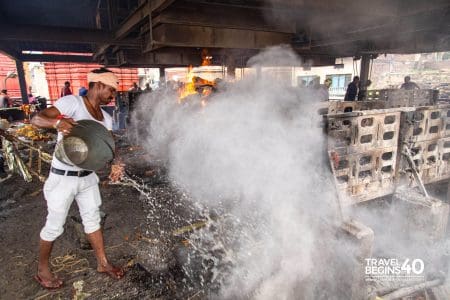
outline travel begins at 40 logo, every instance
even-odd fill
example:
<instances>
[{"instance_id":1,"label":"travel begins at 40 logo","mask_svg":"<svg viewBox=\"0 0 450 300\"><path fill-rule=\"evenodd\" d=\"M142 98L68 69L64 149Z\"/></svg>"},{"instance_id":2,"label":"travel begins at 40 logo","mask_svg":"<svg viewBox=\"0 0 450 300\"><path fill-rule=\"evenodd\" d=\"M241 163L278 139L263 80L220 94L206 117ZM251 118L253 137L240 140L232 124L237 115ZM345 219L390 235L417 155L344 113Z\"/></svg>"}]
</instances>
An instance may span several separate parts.
<instances>
[{"instance_id":1,"label":"travel begins at 40 logo","mask_svg":"<svg viewBox=\"0 0 450 300\"><path fill-rule=\"evenodd\" d=\"M424 272L425 266L423 260L418 258L412 259L405 259L402 261L396 258L365 258L365 276L367 281L378 281L383 280L387 281L400 280L419 280L424 279Z\"/></svg>"}]
</instances>

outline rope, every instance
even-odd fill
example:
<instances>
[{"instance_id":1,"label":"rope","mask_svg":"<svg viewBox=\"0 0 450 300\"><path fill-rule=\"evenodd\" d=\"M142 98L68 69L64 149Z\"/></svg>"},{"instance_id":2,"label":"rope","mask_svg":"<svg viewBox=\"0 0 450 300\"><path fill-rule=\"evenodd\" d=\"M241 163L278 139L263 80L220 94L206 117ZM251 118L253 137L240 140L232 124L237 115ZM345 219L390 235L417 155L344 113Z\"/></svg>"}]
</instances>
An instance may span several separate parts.
<instances>
[{"instance_id":1,"label":"rope","mask_svg":"<svg viewBox=\"0 0 450 300\"><path fill-rule=\"evenodd\" d=\"M86 258L78 259L77 259L75 254L71 255L69 255L59 256L52 259L51 262L52 267L56 268L57 269L53 272L56 273L63 271L64 271L70 274L74 273L78 273L87 270L89 266L88 260ZM74 266L76 266L79 265L78 269L74 269Z\"/></svg>"}]
</instances>

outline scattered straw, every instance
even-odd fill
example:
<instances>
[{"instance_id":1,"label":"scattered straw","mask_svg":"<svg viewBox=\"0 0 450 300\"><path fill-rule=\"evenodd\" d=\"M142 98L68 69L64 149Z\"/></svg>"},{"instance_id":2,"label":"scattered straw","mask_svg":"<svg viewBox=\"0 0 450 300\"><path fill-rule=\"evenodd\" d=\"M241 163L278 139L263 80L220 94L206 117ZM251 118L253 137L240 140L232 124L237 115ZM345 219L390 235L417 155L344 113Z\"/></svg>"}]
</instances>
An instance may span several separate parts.
<instances>
[{"instance_id":1,"label":"scattered straw","mask_svg":"<svg viewBox=\"0 0 450 300\"><path fill-rule=\"evenodd\" d=\"M33 299L35 300L40 300L44 299L49 296L52 296L57 295L63 293L60 291L56 292L49 292L43 295L39 296L35 298Z\"/></svg>"},{"instance_id":2,"label":"scattered straw","mask_svg":"<svg viewBox=\"0 0 450 300\"><path fill-rule=\"evenodd\" d=\"M105 248L105 250L108 250L120 247L124 244L122 243L119 244L111 246Z\"/></svg>"},{"instance_id":3,"label":"scattered straw","mask_svg":"<svg viewBox=\"0 0 450 300\"><path fill-rule=\"evenodd\" d=\"M38 195L38 194L42 192L42 190L40 187L39 189L29 194L28 197L34 197Z\"/></svg>"},{"instance_id":4,"label":"scattered straw","mask_svg":"<svg viewBox=\"0 0 450 300\"><path fill-rule=\"evenodd\" d=\"M51 260L51 263L52 267L56 268L55 273L57 273L63 271L70 274L72 273L76 273L81 272L89 268L89 264L87 259L85 258L77 259L76 255L72 254L74 255L68 255L56 257Z\"/></svg>"}]
</instances>

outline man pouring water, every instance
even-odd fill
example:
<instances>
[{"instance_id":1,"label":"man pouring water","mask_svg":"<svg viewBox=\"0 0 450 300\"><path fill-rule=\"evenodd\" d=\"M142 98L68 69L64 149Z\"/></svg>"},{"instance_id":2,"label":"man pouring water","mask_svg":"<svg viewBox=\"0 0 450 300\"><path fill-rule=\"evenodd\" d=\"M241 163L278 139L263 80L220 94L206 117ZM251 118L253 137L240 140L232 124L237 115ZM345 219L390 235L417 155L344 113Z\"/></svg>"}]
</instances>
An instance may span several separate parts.
<instances>
[{"instance_id":1,"label":"man pouring water","mask_svg":"<svg viewBox=\"0 0 450 300\"><path fill-rule=\"evenodd\" d=\"M35 278L44 288L51 289L58 288L63 285L63 281L52 273L49 266L49 261L54 241L63 233L63 229L72 201L76 200L82 220L85 232L94 251L97 261L97 271L108 275L119 280L124 274L124 270L112 265L106 256L100 222L100 212L101 198L98 185L99 179L94 171L81 168L75 165L70 165L53 155L49 176L44 185L43 189L48 211L46 222L40 233L39 260L37 273ZM72 132L80 120L92 120L104 126L107 130L112 130L112 117L102 109L100 105L106 105L114 99L118 83L117 76L109 70L102 68L88 73L88 78L89 89L85 97L72 95L65 96L56 101L55 105L42 111L32 119L32 124L41 128L55 128L58 132L58 142ZM112 166L110 178L113 182L120 179L123 173L123 165L116 160Z\"/></svg>"}]
</instances>

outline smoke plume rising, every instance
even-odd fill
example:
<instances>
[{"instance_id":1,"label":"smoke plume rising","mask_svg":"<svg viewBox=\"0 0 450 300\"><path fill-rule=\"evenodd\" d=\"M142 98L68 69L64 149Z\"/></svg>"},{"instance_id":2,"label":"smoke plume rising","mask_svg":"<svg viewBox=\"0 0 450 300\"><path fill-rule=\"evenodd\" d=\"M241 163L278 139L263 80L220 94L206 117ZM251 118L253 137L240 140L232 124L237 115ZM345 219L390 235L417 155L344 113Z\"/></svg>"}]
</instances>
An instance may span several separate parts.
<instances>
[{"instance_id":1,"label":"smoke plume rising","mask_svg":"<svg viewBox=\"0 0 450 300\"><path fill-rule=\"evenodd\" d=\"M217 298L224 299L250 298L255 299L339 299L338 294L329 294L317 287L322 283L330 287L340 281L332 276L333 265L326 259L334 250L335 260L339 260L339 254L333 248L338 242L331 229L335 224L336 209L334 187L326 161L324 134L320 125L321 118L317 113L318 103L313 91L290 87L290 82L280 82L263 73L262 78L245 78L239 82L229 83L210 98L204 107L196 96L179 103L173 91L161 90L142 96L133 119L133 127L151 156L166 166L171 181L208 208L218 208L224 214L232 214L238 221L233 228L232 237L218 237L216 244L230 244L226 256L233 263L228 275L223 281ZM290 60L292 66L301 64L292 51L284 47L276 47L267 50L250 61L256 64L260 62L269 65Z\"/></svg>"}]
</instances>

